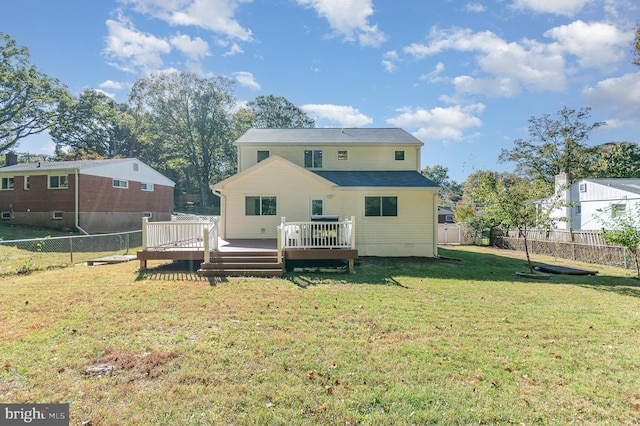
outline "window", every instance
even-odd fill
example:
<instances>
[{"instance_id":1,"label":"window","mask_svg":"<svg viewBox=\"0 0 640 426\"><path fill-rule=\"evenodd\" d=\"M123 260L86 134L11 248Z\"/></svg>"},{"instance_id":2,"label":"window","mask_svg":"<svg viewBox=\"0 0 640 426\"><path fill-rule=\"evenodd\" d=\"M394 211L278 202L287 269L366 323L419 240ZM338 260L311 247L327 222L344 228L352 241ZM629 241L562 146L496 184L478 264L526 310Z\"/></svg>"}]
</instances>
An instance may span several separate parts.
<instances>
[{"instance_id":1,"label":"window","mask_svg":"<svg viewBox=\"0 0 640 426\"><path fill-rule=\"evenodd\" d=\"M10 220L11 218L11 212L9 211L2 211L1 214L1 219L4 220Z\"/></svg>"},{"instance_id":2,"label":"window","mask_svg":"<svg viewBox=\"0 0 640 426\"><path fill-rule=\"evenodd\" d=\"M121 188L125 189L128 188L128 181L126 180L113 179L113 187L116 188Z\"/></svg>"},{"instance_id":3,"label":"window","mask_svg":"<svg viewBox=\"0 0 640 426\"><path fill-rule=\"evenodd\" d=\"M373 197L365 197L365 216L397 216L397 197L391 196L382 196L380 197L377 196Z\"/></svg>"},{"instance_id":4,"label":"window","mask_svg":"<svg viewBox=\"0 0 640 426\"><path fill-rule=\"evenodd\" d=\"M337 157L339 161L347 161L348 159L348 151L344 150L340 150L342 151L338 151L338 157Z\"/></svg>"},{"instance_id":5,"label":"window","mask_svg":"<svg viewBox=\"0 0 640 426\"><path fill-rule=\"evenodd\" d=\"M257 153L257 162L260 162L270 157L270 152L267 150L258 150Z\"/></svg>"},{"instance_id":6,"label":"window","mask_svg":"<svg viewBox=\"0 0 640 426\"><path fill-rule=\"evenodd\" d=\"M322 150L305 150L304 155L304 168L322 168Z\"/></svg>"},{"instance_id":7,"label":"window","mask_svg":"<svg viewBox=\"0 0 640 426\"><path fill-rule=\"evenodd\" d=\"M323 199L312 199L311 202L311 214L312 216L317 215L324 215Z\"/></svg>"},{"instance_id":8,"label":"window","mask_svg":"<svg viewBox=\"0 0 640 426\"><path fill-rule=\"evenodd\" d=\"M133 163L133 171L135 172L139 171L139 164L137 163Z\"/></svg>"},{"instance_id":9,"label":"window","mask_svg":"<svg viewBox=\"0 0 640 426\"><path fill-rule=\"evenodd\" d=\"M245 214L248 216L276 216L277 206L276 197L272 196L246 196L245 199Z\"/></svg>"},{"instance_id":10,"label":"window","mask_svg":"<svg viewBox=\"0 0 640 426\"><path fill-rule=\"evenodd\" d=\"M49 188L52 189L67 189L68 187L68 176L64 175L65 176L49 176Z\"/></svg>"},{"instance_id":11,"label":"window","mask_svg":"<svg viewBox=\"0 0 640 426\"><path fill-rule=\"evenodd\" d=\"M576 215L581 215L581 204L576 204L575 207L575 211Z\"/></svg>"},{"instance_id":12,"label":"window","mask_svg":"<svg viewBox=\"0 0 640 426\"><path fill-rule=\"evenodd\" d=\"M581 183L579 186L579 192L583 193L587 192L587 184L585 183Z\"/></svg>"},{"instance_id":13,"label":"window","mask_svg":"<svg viewBox=\"0 0 640 426\"><path fill-rule=\"evenodd\" d=\"M56 211L52 212L52 219L56 220L60 220L63 219L63 212L61 211Z\"/></svg>"},{"instance_id":14,"label":"window","mask_svg":"<svg viewBox=\"0 0 640 426\"><path fill-rule=\"evenodd\" d=\"M154 189L154 185L149 183L141 183L141 190L144 191L153 191Z\"/></svg>"},{"instance_id":15,"label":"window","mask_svg":"<svg viewBox=\"0 0 640 426\"><path fill-rule=\"evenodd\" d=\"M611 207L611 217L619 217L624 215L625 214L626 206L625 204L612 204Z\"/></svg>"},{"instance_id":16,"label":"window","mask_svg":"<svg viewBox=\"0 0 640 426\"><path fill-rule=\"evenodd\" d=\"M153 215L152 212L143 212L143 218L152 218Z\"/></svg>"},{"instance_id":17,"label":"window","mask_svg":"<svg viewBox=\"0 0 640 426\"><path fill-rule=\"evenodd\" d=\"M13 190L14 188L14 179L12 176L11 178L5 177L7 178L2 178L1 183L0 189L5 190Z\"/></svg>"},{"instance_id":18,"label":"window","mask_svg":"<svg viewBox=\"0 0 640 426\"><path fill-rule=\"evenodd\" d=\"M24 190L29 190L30 188L30 176L25 176L24 179Z\"/></svg>"},{"instance_id":19,"label":"window","mask_svg":"<svg viewBox=\"0 0 640 426\"><path fill-rule=\"evenodd\" d=\"M395 150L395 160L398 161L404 161L405 159L405 151L401 150L397 150L396 152Z\"/></svg>"}]
</instances>

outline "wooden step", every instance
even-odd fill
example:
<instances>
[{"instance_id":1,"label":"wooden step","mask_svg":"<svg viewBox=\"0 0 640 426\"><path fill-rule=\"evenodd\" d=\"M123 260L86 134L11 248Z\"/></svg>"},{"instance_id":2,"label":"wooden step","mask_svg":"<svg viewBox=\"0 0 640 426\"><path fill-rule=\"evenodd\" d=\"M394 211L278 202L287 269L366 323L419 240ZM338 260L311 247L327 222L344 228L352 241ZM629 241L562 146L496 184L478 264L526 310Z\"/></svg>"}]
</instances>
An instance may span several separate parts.
<instances>
[{"instance_id":1,"label":"wooden step","mask_svg":"<svg viewBox=\"0 0 640 426\"><path fill-rule=\"evenodd\" d=\"M283 273L283 264L278 262L276 251L259 251L251 252L243 251L241 252L220 252L212 253L210 259L209 263L202 263L197 273L200 276L281 276Z\"/></svg>"}]
</instances>

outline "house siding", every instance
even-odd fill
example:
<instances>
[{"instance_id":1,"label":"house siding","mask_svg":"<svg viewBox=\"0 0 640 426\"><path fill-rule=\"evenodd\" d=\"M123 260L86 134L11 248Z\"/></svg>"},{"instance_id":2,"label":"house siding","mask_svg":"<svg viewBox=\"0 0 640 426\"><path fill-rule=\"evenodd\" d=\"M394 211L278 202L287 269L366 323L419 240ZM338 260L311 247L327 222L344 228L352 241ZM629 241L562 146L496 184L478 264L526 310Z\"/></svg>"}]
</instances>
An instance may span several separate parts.
<instances>
[{"instance_id":1,"label":"house siding","mask_svg":"<svg viewBox=\"0 0 640 426\"><path fill-rule=\"evenodd\" d=\"M414 145L385 145L354 146L346 145L342 146L320 145L297 146L285 145L252 145L239 146L239 172L257 164L257 151L269 151L271 157L276 155L286 159L299 166L304 168L304 150L323 150L323 170L346 170L353 171L357 170L370 171L409 170L419 170L419 147ZM396 161L394 155L395 151L405 151L405 159L401 161ZM344 151L348 151L348 160L338 160L338 151Z\"/></svg>"}]
</instances>

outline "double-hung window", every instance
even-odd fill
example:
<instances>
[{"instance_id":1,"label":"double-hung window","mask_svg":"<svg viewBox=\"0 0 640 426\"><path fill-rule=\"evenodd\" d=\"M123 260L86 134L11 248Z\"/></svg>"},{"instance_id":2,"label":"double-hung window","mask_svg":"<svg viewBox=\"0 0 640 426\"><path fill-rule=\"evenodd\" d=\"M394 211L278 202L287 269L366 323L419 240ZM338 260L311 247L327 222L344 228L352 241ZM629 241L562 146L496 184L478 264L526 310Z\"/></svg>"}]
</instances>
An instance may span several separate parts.
<instances>
[{"instance_id":1,"label":"double-hung window","mask_svg":"<svg viewBox=\"0 0 640 426\"><path fill-rule=\"evenodd\" d=\"M304 150L304 168L322 168L322 157L323 153L322 150Z\"/></svg>"},{"instance_id":2,"label":"double-hung window","mask_svg":"<svg viewBox=\"0 0 640 426\"><path fill-rule=\"evenodd\" d=\"M14 188L14 178L12 177L5 177L1 179L0 189L3 190L13 190Z\"/></svg>"},{"instance_id":3,"label":"double-hung window","mask_svg":"<svg viewBox=\"0 0 640 426\"><path fill-rule=\"evenodd\" d=\"M58 176L52 175L53 176L49 176L49 189L67 189L68 187L68 176L66 175L62 175Z\"/></svg>"},{"instance_id":4,"label":"double-hung window","mask_svg":"<svg viewBox=\"0 0 640 426\"><path fill-rule=\"evenodd\" d=\"M365 216L398 216L398 204L397 197L393 196L365 196Z\"/></svg>"},{"instance_id":5,"label":"double-hung window","mask_svg":"<svg viewBox=\"0 0 640 426\"><path fill-rule=\"evenodd\" d=\"M128 188L128 182L127 180L113 179L113 187L116 188L121 188L125 189Z\"/></svg>"},{"instance_id":6,"label":"double-hung window","mask_svg":"<svg viewBox=\"0 0 640 426\"><path fill-rule=\"evenodd\" d=\"M245 214L248 216L275 216L277 212L277 200L275 196L245 196Z\"/></svg>"},{"instance_id":7,"label":"double-hung window","mask_svg":"<svg viewBox=\"0 0 640 426\"><path fill-rule=\"evenodd\" d=\"M154 185L150 183L141 183L141 190L143 191L147 191L152 192L154 189Z\"/></svg>"}]
</instances>

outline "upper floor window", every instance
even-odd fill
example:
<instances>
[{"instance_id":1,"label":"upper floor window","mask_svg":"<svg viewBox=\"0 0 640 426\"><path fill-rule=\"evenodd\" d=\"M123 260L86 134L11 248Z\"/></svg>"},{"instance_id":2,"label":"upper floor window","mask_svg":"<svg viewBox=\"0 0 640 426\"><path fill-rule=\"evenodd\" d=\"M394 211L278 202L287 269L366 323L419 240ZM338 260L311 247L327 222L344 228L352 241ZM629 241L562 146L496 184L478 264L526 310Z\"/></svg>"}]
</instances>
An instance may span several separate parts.
<instances>
[{"instance_id":1,"label":"upper floor window","mask_svg":"<svg viewBox=\"0 0 640 426\"><path fill-rule=\"evenodd\" d=\"M277 211L277 200L275 196L245 196L245 214L248 216L262 216L264 215L275 216Z\"/></svg>"},{"instance_id":2,"label":"upper floor window","mask_svg":"<svg viewBox=\"0 0 640 426\"><path fill-rule=\"evenodd\" d=\"M579 192L583 193L586 192L587 192L587 184L585 183L581 183L579 186Z\"/></svg>"},{"instance_id":3,"label":"upper floor window","mask_svg":"<svg viewBox=\"0 0 640 426\"><path fill-rule=\"evenodd\" d=\"M64 175L60 175L62 176L49 176L49 189L67 189L68 187L68 176Z\"/></svg>"},{"instance_id":4,"label":"upper floor window","mask_svg":"<svg viewBox=\"0 0 640 426\"><path fill-rule=\"evenodd\" d=\"M348 159L348 151L344 150L339 150L337 159L340 161L347 161Z\"/></svg>"},{"instance_id":5,"label":"upper floor window","mask_svg":"<svg viewBox=\"0 0 640 426\"><path fill-rule=\"evenodd\" d=\"M365 216L397 216L397 207L398 203L397 201L397 197L393 196L366 196L365 199Z\"/></svg>"},{"instance_id":6,"label":"upper floor window","mask_svg":"<svg viewBox=\"0 0 640 426\"><path fill-rule=\"evenodd\" d=\"M405 159L405 151L403 150L396 150L394 155L396 161L404 161Z\"/></svg>"},{"instance_id":7,"label":"upper floor window","mask_svg":"<svg viewBox=\"0 0 640 426\"><path fill-rule=\"evenodd\" d=\"M118 188L124 188L124 189L128 188L128 181L126 180L113 179L113 187Z\"/></svg>"},{"instance_id":8,"label":"upper floor window","mask_svg":"<svg viewBox=\"0 0 640 426\"><path fill-rule=\"evenodd\" d=\"M150 183L141 183L141 190L144 191L153 191L154 189L154 185Z\"/></svg>"},{"instance_id":9,"label":"upper floor window","mask_svg":"<svg viewBox=\"0 0 640 426\"><path fill-rule=\"evenodd\" d=\"M25 190L29 190L30 188L30 176L25 176L24 179L24 188Z\"/></svg>"},{"instance_id":10,"label":"upper floor window","mask_svg":"<svg viewBox=\"0 0 640 426\"><path fill-rule=\"evenodd\" d=\"M270 157L270 152L267 150L258 150L257 153L257 162L260 162Z\"/></svg>"},{"instance_id":11,"label":"upper floor window","mask_svg":"<svg viewBox=\"0 0 640 426\"><path fill-rule=\"evenodd\" d=\"M625 204L612 204L611 207L611 217L617 217L622 216L625 214L626 206Z\"/></svg>"},{"instance_id":12,"label":"upper floor window","mask_svg":"<svg viewBox=\"0 0 640 426\"><path fill-rule=\"evenodd\" d=\"M1 184L0 189L5 190L10 190L14 189L14 178L12 177L1 178Z\"/></svg>"},{"instance_id":13,"label":"upper floor window","mask_svg":"<svg viewBox=\"0 0 640 426\"><path fill-rule=\"evenodd\" d=\"M305 150L304 155L304 168L322 168L322 150Z\"/></svg>"}]
</instances>

